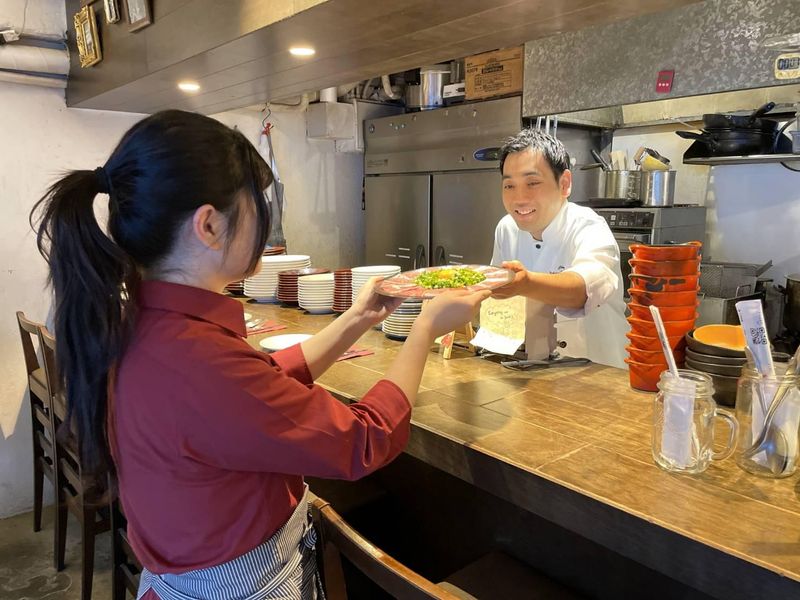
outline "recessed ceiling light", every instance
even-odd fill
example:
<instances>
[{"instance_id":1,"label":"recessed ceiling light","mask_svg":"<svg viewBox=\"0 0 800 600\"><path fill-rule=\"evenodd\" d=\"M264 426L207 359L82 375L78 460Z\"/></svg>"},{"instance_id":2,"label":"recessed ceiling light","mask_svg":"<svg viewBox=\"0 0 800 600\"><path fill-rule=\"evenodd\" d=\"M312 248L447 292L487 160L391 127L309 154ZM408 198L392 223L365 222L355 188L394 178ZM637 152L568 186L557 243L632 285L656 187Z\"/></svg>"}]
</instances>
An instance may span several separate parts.
<instances>
[{"instance_id":1,"label":"recessed ceiling light","mask_svg":"<svg viewBox=\"0 0 800 600\"><path fill-rule=\"evenodd\" d=\"M200 90L200 86L197 82L191 81L183 81L178 83L178 88L185 92L196 92Z\"/></svg>"},{"instance_id":2,"label":"recessed ceiling light","mask_svg":"<svg viewBox=\"0 0 800 600\"><path fill-rule=\"evenodd\" d=\"M299 47L291 47L289 50L292 55L297 56L306 57L311 56L315 54L315 49L310 47L297 46Z\"/></svg>"}]
</instances>

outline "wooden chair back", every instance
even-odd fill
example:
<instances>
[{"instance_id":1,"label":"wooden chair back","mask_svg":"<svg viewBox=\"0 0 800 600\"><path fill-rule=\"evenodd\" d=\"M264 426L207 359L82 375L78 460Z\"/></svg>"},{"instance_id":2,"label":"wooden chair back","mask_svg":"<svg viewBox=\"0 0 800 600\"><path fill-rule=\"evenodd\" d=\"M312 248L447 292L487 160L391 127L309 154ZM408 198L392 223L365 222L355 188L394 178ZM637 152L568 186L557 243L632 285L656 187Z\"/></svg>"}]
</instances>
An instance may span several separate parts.
<instances>
[{"instance_id":1,"label":"wooden chair back","mask_svg":"<svg viewBox=\"0 0 800 600\"><path fill-rule=\"evenodd\" d=\"M312 513L316 529L320 539L317 547L318 559L325 584L326 594L329 600L347 600L347 595L341 561L342 555L357 569L385 591L395 597L411 600L459 600L456 596L402 564L368 541L349 525L345 521L327 501L316 497L312 502Z\"/></svg>"}]
</instances>

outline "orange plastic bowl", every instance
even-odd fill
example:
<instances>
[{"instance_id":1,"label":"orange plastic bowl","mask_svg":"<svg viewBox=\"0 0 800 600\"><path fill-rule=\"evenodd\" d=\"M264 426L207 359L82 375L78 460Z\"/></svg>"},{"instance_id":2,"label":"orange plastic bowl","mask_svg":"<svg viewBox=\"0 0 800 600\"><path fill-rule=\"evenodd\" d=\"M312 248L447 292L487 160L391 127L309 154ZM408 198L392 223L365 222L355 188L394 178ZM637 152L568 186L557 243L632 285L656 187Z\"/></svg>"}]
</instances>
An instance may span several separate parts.
<instances>
[{"instance_id":1,"label":"orange plastic bowl","mask_svg":"<svg viewBox=\"0 0 800 600\"><path fill-rule=\"evenodd\" d=\"M631 387L639 390L653 392L657 391L657 382L659 381L661 373L666 370L665 366L661 364L646 364L637 362L630 359L625 359L629 369L629 378Z\"/></svg>"},{"instance_id":2,"label":"orange plastic bowl","mask_svg":"<svg viewBox=\"0 0 800 600\"><path fill-rule=\"evenodd\" d=\"M631 282L631 287L635 290L647 292L675 292L698 291L699 274L691 275L684 275L668 277L661 277L633 274L629 275Z\"/></svg>"},{"instance_id":3,"label":"orange plastic bowl","mask_svg":"<svg viewBox=\"0 0 800 600\"><path fill-rule=\"evenodd\" d=\"M681 336L693 329L697 314L694 318L686 320L672 321L664 321L664 324L668 338ZM631 332L635 334L653 337L657 337L658 333L652 320L638 319L634 317L628 317L627 319L631 326Z\"/></svg>"},{"instance_id":4,"label":"orange plastic bowl","mask_svg":"<svg viewBox=\"0 0 800 600\"><path fill-rule=\"evenodd\" d=\"M636 349L648 351L661 351L660 339L656 336L646 336L628 332L626 335L631 343L630 345ZM674 337L668 337L669 344L674 352L684 351L687 344L685 336L676 336Z\"/></svg>"},{"instance_id":5,"label":"orange plastic bowl","mask_svg":"<svg viewBox=\"0 0 800 600\"><path fill-rule=\"evenodd\" d=\"M631 345L625 347L631 360L644 364L662 364L666 369L667 365L666 358L659 345L659 350L655 351L645 350L639 349ZM685 360L685 350L673 351L673 355L677 364L680 366Z\"/></svg>"},{"instance_id":6,"label":"orange plastic bowl","mask_svg":"<svg viewBox=\"0 0 800 600\"><path fill-rule=\"evenodd\" d=\"M632 258L628 262L632 269L632 274L655 276L695 275L699 273L700 259L680 261L655 261Z\"/></svg>"},{"instance_id":7,"label":"orange plastic bowl","mask_svg":"<svg viewBox=\"0 0 800 600\"><path fill-rule=\"evenodd\" d=\"M655 261L671 261L692 260L699 257L702 246L701 242L697 241L693 241L684 244L658 245L630 244L629 248L635 258L639 259Z\"/></svg>"},{"instance_id":8,"label":"orange plastic bowl","mask_svg":"<svg viewBox=\"0 0 800 600\"><path fill-rule=\"evenodd\" d=\"M675 321L691 319L695 316L699 303L695 301L691 305L683 306L676 306L658 307L662 320L667 321ZM631 311L632 316L640 319L653 321L649 306L645 306L631 301L628 305Z\"/></svg>"},{"instance_id":9,"label":"orange plastic bowl","mask_svg":"<svg viewBox=\"0 0 800 600\"><path fill-rule=\"evenodd\" d=\"M643 291L629 288L628 291L632 301L644 306L654 305L660 307L666 307L696 305L697 301L697 291L693 290L681 292L657 292Z\"/></svg>"}]
</instances>

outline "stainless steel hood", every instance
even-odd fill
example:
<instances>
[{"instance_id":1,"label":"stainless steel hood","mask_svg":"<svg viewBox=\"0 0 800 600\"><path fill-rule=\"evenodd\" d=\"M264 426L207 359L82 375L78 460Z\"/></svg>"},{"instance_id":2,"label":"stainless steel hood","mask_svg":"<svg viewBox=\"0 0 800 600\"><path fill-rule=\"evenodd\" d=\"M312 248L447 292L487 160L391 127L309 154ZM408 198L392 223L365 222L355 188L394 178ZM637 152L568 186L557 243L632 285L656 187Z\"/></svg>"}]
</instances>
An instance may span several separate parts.
<instances>
[{"instance_id":1,"label":"stainless steel hood","mask_svg":"<svg viewBox=\"0 0 800 600\"><path fill-rule=\"evenodd\" d=\"M453 107L369 120L365 122L365 173L369 175L400 173L498 169L497 150L504 139L519 132L521 125L521 99L516 97L478 103L458 105Z\"/></svg>"}]
</instances>

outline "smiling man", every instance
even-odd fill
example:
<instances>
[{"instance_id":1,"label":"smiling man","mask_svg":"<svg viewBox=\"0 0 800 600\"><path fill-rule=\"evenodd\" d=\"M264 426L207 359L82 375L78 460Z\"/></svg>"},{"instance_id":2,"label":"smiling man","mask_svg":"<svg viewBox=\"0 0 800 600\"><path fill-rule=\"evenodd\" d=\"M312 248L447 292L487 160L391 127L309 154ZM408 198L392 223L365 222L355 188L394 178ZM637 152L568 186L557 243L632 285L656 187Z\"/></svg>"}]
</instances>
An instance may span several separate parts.
<instances>
[{"instance_id":1,"label":"smiling man","mask_svg":"<svg viewBox=\"0 0 800 600\"><path fill-rule=\"evenodd\" d=\"M624 368L625 333L630 329L624 317L623 282L619 265L619 248L605 220L590 209L568 202L572 184L569 157L562 143L555 138L538 130L526 129L504 143L500 155L504 206L508 214L497 224L492 262L516 271L514 281L493 293L497 299L520 295L526 297L526 347L529 359L546 358L556 347L556 341L565 342L564 353L571 356L584 356L597 363Z\"/></svg>"}]
</instances>

